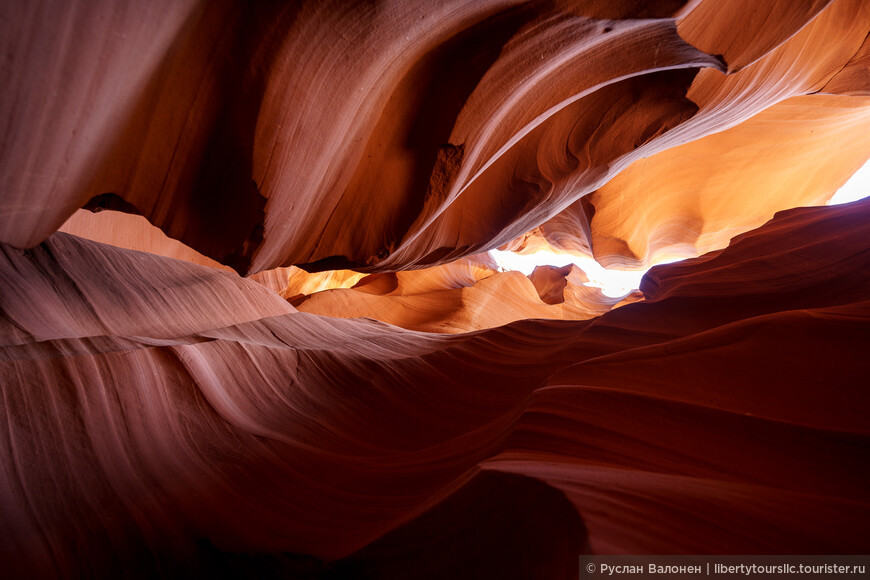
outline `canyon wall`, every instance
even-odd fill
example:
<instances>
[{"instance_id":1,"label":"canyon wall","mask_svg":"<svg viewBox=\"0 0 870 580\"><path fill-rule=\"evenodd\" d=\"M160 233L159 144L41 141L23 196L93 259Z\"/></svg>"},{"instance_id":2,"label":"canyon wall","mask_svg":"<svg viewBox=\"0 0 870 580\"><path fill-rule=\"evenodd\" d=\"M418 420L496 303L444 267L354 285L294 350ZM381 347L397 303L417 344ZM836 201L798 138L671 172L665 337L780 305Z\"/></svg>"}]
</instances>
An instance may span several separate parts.
<instances>
[{"instance_id":1,"label":"canyon wall","mask_svg":"<svg viewBox=\"0 0 870 580\"><path fill-rule=\"evenodd\" d=\"M0 418L0 565L9 577L22 577L577 578L579 554L861 554L870 549L870 361L870 201L827 207L822 204L870 157L870 3L860 0L477 1L150 2L38 0L0 3L4 87L0 103ZM540 268L530 275L500 271L486 251L499 247L528 253L541 248L594 257L610 267L642 268L672 257L687 260L653 267L633 295L607 299L576 266Z\"/></svg>"}]
</instances>

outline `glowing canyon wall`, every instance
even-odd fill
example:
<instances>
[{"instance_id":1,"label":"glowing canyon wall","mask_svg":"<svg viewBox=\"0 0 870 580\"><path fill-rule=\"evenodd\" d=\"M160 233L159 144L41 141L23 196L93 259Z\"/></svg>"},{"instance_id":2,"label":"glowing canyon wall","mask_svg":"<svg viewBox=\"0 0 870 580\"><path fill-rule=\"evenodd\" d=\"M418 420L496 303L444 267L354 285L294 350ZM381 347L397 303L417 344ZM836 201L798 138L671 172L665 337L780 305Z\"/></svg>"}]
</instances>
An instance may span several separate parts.
<instances>
[{"instance_id":1,"label":"glowing canyon wall","mask_svg":"<svg viewBox=\"0 0 870 580\"><path fill-rule=\"evenodd\" d=\"M431 2L53 1L0 2L4 86L0 100L0 417L0 565L11 577L205 576L319 578L576 578L579 553L866 553L870 547L870 361L870 202L822 206L870 155L870 5L866 0L460 1ZM499 270L486 251L499 247L527 253L542 248L594 257L610 267L640 268L669 257L690 259L650 270L637 293L613 300L597 291L577 267L541 267L529 276Z\"/></svg>"}]
</instances>

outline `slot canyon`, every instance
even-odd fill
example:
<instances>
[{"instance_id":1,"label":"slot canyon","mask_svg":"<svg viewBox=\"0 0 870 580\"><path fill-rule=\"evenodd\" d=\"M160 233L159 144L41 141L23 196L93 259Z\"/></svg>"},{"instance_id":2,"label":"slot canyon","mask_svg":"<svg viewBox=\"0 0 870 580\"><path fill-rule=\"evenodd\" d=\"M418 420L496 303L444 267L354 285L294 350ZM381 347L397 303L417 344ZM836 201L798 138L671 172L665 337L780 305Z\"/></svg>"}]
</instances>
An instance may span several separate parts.
<instances>
[{"instance_id":1,"label":"slot canyon","mask_svg":"<svg viewBox=\"0 0 870 580\"><path fill-rule=\"evenodd\" d=\"M827 202L870 158L870 0L151 0L0 0L0 390L0 576L12 578L578 578L580 554L870 554L870 199L832 205ZM492 250L528 255L541 251L594 261L611 270L647 271L636 289L608 296L579 265L540 265L529 275L499 267Z\"/></svg>"}]
</instances>

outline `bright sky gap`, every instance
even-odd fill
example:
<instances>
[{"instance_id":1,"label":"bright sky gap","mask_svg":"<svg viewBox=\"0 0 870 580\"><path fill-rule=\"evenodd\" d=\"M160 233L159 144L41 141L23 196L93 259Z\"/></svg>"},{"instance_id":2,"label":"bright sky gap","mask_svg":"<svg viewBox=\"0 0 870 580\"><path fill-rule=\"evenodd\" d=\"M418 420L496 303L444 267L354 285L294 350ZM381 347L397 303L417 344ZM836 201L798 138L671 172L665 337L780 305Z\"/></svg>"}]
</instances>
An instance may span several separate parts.
<instances>
[{"instance_id":1,"label":"bright sky gap","mask_svg":"<svg viewBox=\"0 0 870 580\"><path fill-rule=\"evenodd\" d=\"M846 203L867 197L870 193L870 159L835 193L827 205L834 205Z\"/></svg>"},{"instance_id":2,"label":"bright sky gap","mask_svg":"<svg viewBox=\"0 0 870 580\"><path fill-rule=\"evenodd\" d=\"M526 255L492 249L491 254L502 269L522 272L528 276L538 265L564 266L573 263L585 272L590 281L584 285L600 288L605 296L612 297L624 296L637 289L646 270L626 271L606 269L592 258L575 256L544 251ZM855 201L870 196L870 159L835 194L827 204L834 205Z\"/></svg>"}]
</instances>

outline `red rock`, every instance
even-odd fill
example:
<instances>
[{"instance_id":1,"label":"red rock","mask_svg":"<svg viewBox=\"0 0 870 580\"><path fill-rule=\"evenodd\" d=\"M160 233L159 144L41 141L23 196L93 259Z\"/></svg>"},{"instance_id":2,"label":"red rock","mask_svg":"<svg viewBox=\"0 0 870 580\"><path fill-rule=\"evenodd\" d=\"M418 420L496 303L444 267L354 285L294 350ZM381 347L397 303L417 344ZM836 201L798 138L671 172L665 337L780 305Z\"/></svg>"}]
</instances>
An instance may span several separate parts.
<instances>
[{"instance_id":1,"label":"red rock","mask_svg":"<svg viewBox=\"0 0 870 580\"><path fill-rule=\"evenodd\" d=\"M359 268L386 271L444 263L509 242L605 184L633 162L736 125L787 98L823 90L848 95L862 90L860 51L870 25L870 12L861 0L770 4L767 16L730 4L668 2L657 11L637 2L614 9L598 2L512 7L505 3L451 3L435 8L398 2L375 12L362 6L258 5L230 2L207 9L192 2L165 8L128 5L113 12L109 3L56 7L48 0L14 8L7 19L11 75L3 105L3 189L6 202L0 209L0 241L25 248L38 244L83 205L139 212L171 237L244 273L307 263L309 269ZM593 236L613 238L612 225L603 225ZM769 217L770 210L750 216L759 224ZM31 40L42 48L28 52Z\"/></svg>"},{"instance_id":2,"label":"red rock","mask_svg":"<svg viewBox=\"0 0 870 580\"><path fill-rule=\"evenodd\" d=\"M484 515L510 483L563 526L568 541L548 553L548 566L560 561L566 574L581 549L608 552L853 552L865 546L870 500L867 495L868 395L858 380L868 369L859 351L868 338L869 255L865 248L870 203L791 211L715 255L654 269L644 287L648 299L585 322L523 321L502 328L451 337L407 331L372 321L331 319L295 312L269 290L217 270L57 235L29 253L6 248L3 266L5 445L4 560L29 572L92 570L203 570L224 561L240 566L406 568L417 553L437 571L463 569L462 555L437 559L426 546L383 535L403 524L419 535L452 522L457 534L485 534L488 525L466 517L457 522L451 505L477 505ZM480 479L480 468L535 478L564 493L583 523L565 512L567 504L542 487L522 480ZM211 318L198 318L191 305L211 305ZM92 530L85 555L78 546L83 529ZM496 550L476 552L472 543L467 554L496 558ZM52 316L34 319L35 303ZM100 283L86 285L85 272Z\"/></svg>"},{"instance_id":3,"label":"red rock","mask_svg":"<svg viewBox=\"0 0 870 580\"><path fill-rule=\"evenodd\" d=\"M870 334L870 202L779 211L803 204L822 205L868 156L867 39L870 5L862 1L672 1L442 2L58 2L41 0L0 7L4 86L0 102L0 539L0 567L10 577L142 576L575 578L580 553L866 554L870 535L870 396L866 388ZM484 252L498 246L525 251L548 247L632 267L672 255L699 257L653 268L627 300L605 300L575 268L541 268L531 276L499 271Z\"/></svg>"}]
</instances>

